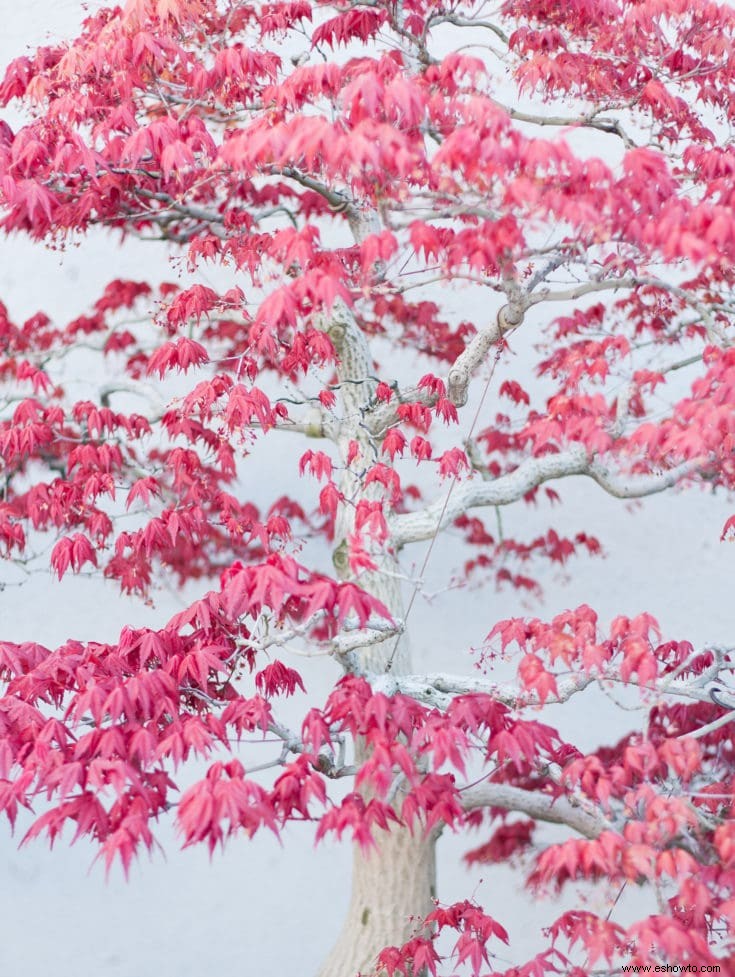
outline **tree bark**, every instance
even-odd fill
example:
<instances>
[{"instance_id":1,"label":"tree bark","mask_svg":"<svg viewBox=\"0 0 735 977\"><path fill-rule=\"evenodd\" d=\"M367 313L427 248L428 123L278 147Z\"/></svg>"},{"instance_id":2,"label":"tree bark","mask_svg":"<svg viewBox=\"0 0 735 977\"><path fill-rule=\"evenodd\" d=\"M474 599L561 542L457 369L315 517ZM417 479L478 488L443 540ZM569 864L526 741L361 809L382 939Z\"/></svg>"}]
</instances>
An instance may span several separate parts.
<instances>
[{"instance_id":1,"label":"tree bark","mask_svg":"<svg viewBox=\"0 0 735 977\"><path fill-rule=\"evenodd\" d=\"M433 910L436 891L436 831L428 835L417 824L413 832L399 825L392 825L390 832L380 831L375 836L375 847L368 852L355 845L353 851L351 896L341 931L333 948L319 973L319 977L354 977L358 974L370 974L374 970L377 955L384 947L403 944L414 934L418 921ZM392 674L407 674L411 664L408 637L403 634L396 648L395 639L364 648L360 653L361 665L377 673L384 672L390 660ZM400 584L394 575L368 574L361 581L362 585L382 601L396 617L403 617L403 604ZM356 743L356 762L361 762L362 745ZM398 569L393 565L388 570Z\"/></svg>"},{"instance_id":2,"label":"tree bark","mask_svg":"<svg viewBox=\"0 0 735 977\"><path fill-rule=\"evenodd\" d=\"M318 977L354 977L374 971L377 954L386 946L401 945L414 934L418 921L431 912L436 889L435 852L437 832L428 835L416 824L414 832L394 824L389 832L377 831L374 847L368 852L354 845L351 897L340 934ZM366 336L362 333L351 311L339 299L321 326L331 337L339 357L338 373L343 413L337 445L346 462L339 487L348 503L340 506L336 520L333 562L341 579L352 579L347 558L348 536L354 531L354 507L359 501L380 498L379 486L364 486L362 469L367 459L375 458L378 445L363 419L374 406L375 382L372 377L373 363ZM397 565L388 544L378 560L380 570L360 576L358 583L380 600L396 619L404 620L404 607ZM361 667L374 673L408 674L411 670L409 638L405 632L401 637L357 650ZM349 221L358 245L367 234L381 230L377 213L353 211ZM346 460L355 441L360 446L360 457L353 466ZM363 745L355 743L356 763L364 759Z\"/></svg>"},{"instance_id":3,"label":"tree bark","mask_svg":"<svg viewBox=\"0 0 735 977\"><path fill-rule=\"evenodd\" d=\"M367 852L355 844L353 851L351 896L342 928L330 954L319 972L319 977L352 977L373 972L378 954L384 947L403 944L414 934L419 920L431 912L436 891L435 849L437 837L436 831L428 835L417 824L413 832L399 825L392 825L390 831L377 831L374 848ZM411 660L408 636L405 632L397 642L395 638L357 650L361 667L377 674L385 673L389 666L391 674L402 675L411 672ZM380 571L360 577L360 584L382 602L396 619L404 619L404 608L397 564L385 553ZM350 578L349 570L337 556L344 553L346 536L352 529L351 508L347 508L339 521L335 552L335 565L340 576ZM341 488L353 498L369 496L350 472L346 472ZM355 743L356 764L365 759L363 743Z\"/></svg>"},{"instance_id":4,"label":"tree bark","mask_svg":"<svg viewBox=\"0 0 735 977\"><path fill-rule=\"evenodd\" d=\"M356 977L357 973L370 974L375 966L376 955L385 946L400 945L410 938L416 927L416 917L424 918L434 907L432 900L436 890L435 859L435 837L428 838L418 831L413 835L404 828L395 828L388 833L382 831L377 840L377 848L367 854L355 846L353 854L352 892L345 920L338 939L319 973L319 977Z\"/></svg>"}]
</instances>

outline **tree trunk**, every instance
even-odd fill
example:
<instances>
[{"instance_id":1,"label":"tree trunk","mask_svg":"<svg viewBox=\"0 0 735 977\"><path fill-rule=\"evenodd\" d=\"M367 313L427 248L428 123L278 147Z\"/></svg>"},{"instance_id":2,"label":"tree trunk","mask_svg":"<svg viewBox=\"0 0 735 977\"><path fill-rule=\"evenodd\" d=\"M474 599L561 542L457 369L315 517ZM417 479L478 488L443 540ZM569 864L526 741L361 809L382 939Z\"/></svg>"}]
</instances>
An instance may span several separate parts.
<instances>
[{"instance_id":1,"label":"tree trunk","mask_svg":"<svg viewBox=\"0 0 735 977\"><path fill-rule=\"evenodd\" d=\"M356 977L357 973L370 974L374 968L377 953L385 946L400 945L410 938L416 927L415 917L425 917L434 907L432 900L435 893L435 836L425 837L419 830L413 835L404 828L395 828L388 833L382 832L376 839L378 847L368 854L355 845L353 856L352 892L346 918L336 943L319 973L319 977Z\"/></svg>"},{"instance_id":2,"label":"tree trunk","mask_svg":"<svg viewBox=\"0 0 735 977\"><path fill-rule=\"evenodd\" d=\"M436 888L435 850L437 837L436 831L427 836L419 824L413 832L394 824L389 832L379 831L375 837L376 846L368 852L354 845L351 896L345 920L337 941L319 973L319 977L354 977L358 974L371 974L375 966L377 954L386 946L401 945L415 933L418 921L432 911ZM373 672L384 672L390 659L392 673L405 673L410 670L410 647L405 633L396 647L394 641L367 647L360 652L361 664ZM367 574L360 583L378 598L400 619L403 615L401 588L395 576L390 574ZM362 750L360 742L356 746L356 762L360 762ZM394 564L385 568L394 572L398 567Z\"/></svg>"},{"instance_id":3,"label":"tree trunk","mask_svg":"<svg viewBox=\"0 0 735 977\"><path fill-rule=\"evenodd\" d=\"M352 977L373 972L378 954L385 946L402 945L416 930L417 922L431 912L436 889L435 854L437 832L426 835L418 824L412 834L407 828L393 825L390 831L375 834L375 846L368 853L356 845L353 854L352 893L343 927L331 952L319 973L319 977ZM374 397L373 363L367 340L357 325L351 310L338 300L323 325L337 349L344 417L338 442L344 460L350 456L350 445L356 442L360 447L360 457L353 463L346 461L339 488L349 503L340 505L336 521L333 560L339 578L352 579L347 557L347 539L354 530L354 506L362 499L370 500L382 497L379 485L363 485L365 460L375 458L376 444L361 423L364 411L369 409ZM404 620L404 608L397 564L387 547L377 560L380 570L360 576L359 585L382 601L396 619ZM361 668L380 674L388 668L395 674L410 672L410 645L405 632L397 643L394 639L358 650ZM371 231L379 230L377 215L371 214L353 227L358 244ZM361 761L362 744L356 743L356 764ZM342 908L334 906L335 914Z\"/></svg>"}]
</instances>

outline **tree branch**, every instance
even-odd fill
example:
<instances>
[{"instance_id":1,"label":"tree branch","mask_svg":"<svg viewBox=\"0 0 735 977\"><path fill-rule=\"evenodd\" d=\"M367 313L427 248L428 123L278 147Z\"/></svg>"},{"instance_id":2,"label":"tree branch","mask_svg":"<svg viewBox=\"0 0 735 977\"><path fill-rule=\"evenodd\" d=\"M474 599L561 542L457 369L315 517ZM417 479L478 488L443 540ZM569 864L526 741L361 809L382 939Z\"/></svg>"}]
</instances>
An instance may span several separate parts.
<instances>
[{"instance_id":1,"label":"tree branch","mask_svg":"<svg viewBox=\"0 0 735 977\"><path fill-rule=\"evenodd\" d=\"M582 116L548 116L526 113L508 106L500 105L513 120L540 126L593 128L602 132L618 136L628 149L634 148L636 144L625 131L618 120L605 118L596 118L592 115Z\"/></svg>"},{"instance_id":2,"label":"tree branch","mask_svg":"<svg viewBox=\"0 0 735 977\"><path fill-rule=\"evenodd\" d=\"M499 311L495 320L490 326L476 334L466 348L457 358L450 369L447 380L448 399L456 406L462 406L466 403L469 384L473 372L484 360L492 346L499 342L504 334L522 323L528 303L528 297L519 292L511 293L508 302Z\"/></svg>"},{"instance_id":3,"label":"tree branch","mask_svg":"<svg viewBox=\"0 0 735 977\"><path fill-rule=\"evenodd\" d=\"M622 499L638 498L653 495L672 487L687 476L703 469L707 459L699 458L659 473L628 475L612 471L600 462L589 460L587 449L582 444L574 444L564 452L525 460L514 471L489 481L469 481L456 485L448 504L443 496L422 510L393 516L389 523L395 545L399 546L430 538L471 508L506 505L516 501L546 481L577 475L583 475L591 478L611 496Z\"/></svg>"},{"instance_id":4,"label":"tree branch","mask_svg":"<svg viewBox=\"0 0 735 977\"><path fill-rule=\"evenodd\" d=\"M466 403L469 384L473 373L485 359L490 349L499 342L504 334L520 325L523 320L527 303L525 295L519 292L512 292L508 302L498 312L496 318L490 325L477 333L452 365L448 373L446 382L448 398L456 406L462 406ZM420 403L432 407L438 398L429 389L412 386L398 393L397 402L375 405L366 420L369 430L379 436L398 420L397 403Z\"/></svg>"},{"instance_id":5,"label":"tree branch","mask_svg":"<svg viewBox=\"0 0 735 977\"><path fill-rule=\"evenodd\" d=\"M446 23L459 27L480 28L487 29L497 36L506 46L509 42L508 37L504 31L492 22L473 18L465 17L461 15L452 13L453 14L439 14L435 15L430 18L430 25L433 26L437 24Z\"/></svg>"},{"instance_id":6,"label":"tree branch","mask_svg":"<svg viewBox=\"0 0 735 977\"><path fill-rule=\"evenodd\" d=\"M608 290L616 290L620 288L632 288L640 284L640 280L632 276L603 279L596 281L592 281L566 289L556 291L546 288L528 297L527 304L529 306L552 301L573 301L591 293Z\"/></svg>"},{"instance_id":7,"label":"tree branch","mask_svg":"<svg viewBox=\"0 0 735 977\"><path fill-rule=\"evenodd\" d=\"M479 808L494 807L525 814L531 818L548 822L566 825L589 839L595 839L610 826L602 816L597 816L582 809L565 797L555 797L539 792L529 791L509 785L485 782L468 788L461 792L461 802L465 811L471 811Z\"/></svg>"},{"instance_id":8,"label":"tree branch","mask_svg":"<svg viewBox=\"0 0 735 977\"><path fill-rule=\"evenodd\" d=\"M368 675L373 690L388 695L403 694L444 711L457 695L485 694L511 708L520 708L542 704L537 694L510 683L499 684L480 677L439 673L422 675ZM712 695L712 683L722 672L731 671L731 666L718 656L712 666L692 678L674 678L664 676L654 684L641 683L636 674L624 679L618 672L613 670L592 674L581 674L565 677L557 676L557 692L546 697L542 705L562 704L594 683L622 685L640 689L654 696L670 695L699 702L715 703L729 709L735 706L735 697L716 689L716 693L728 701L717 701Z\"/></svg>"}]
</instances>

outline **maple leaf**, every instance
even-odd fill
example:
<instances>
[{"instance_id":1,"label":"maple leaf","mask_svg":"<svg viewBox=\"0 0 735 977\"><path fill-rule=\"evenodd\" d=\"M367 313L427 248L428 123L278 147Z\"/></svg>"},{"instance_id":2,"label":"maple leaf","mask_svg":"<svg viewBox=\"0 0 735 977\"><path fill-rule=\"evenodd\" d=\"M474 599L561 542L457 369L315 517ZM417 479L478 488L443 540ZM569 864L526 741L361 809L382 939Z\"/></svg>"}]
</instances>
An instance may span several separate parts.
<instances>
[{"instance_id":1,"label":"maple leaf","mask_svg":"<svg viewBox=\"0 0 735 977\"><path fill-rule=\"evenodd\" d=\"M191 366L198 366L208 361L209 357L207 351L202 345L191 339L182 338L165 344L151 356L148 362L147 371L150 374L157 372L161 378L172 368L176 368L185 374Z\"/></svg>"},{"instance_id":2,"label":"maple leaf","mask_svg":"<svg viewBox=\"0 0 735 977\"><path fill-rule=\"evenodd\" d=\"M256 687L269 697L283 693L287 695L293 695L297 687L306 692L301 676L295 670L288 668L279 662L274 662L261 671L257 673L255 679Z\"/></svg>"},{"instance_id":3,"label":"maple leaf","mask_svg":"<svg viewBox=\"0 0 735 977\"><path fill-rule=\"evenodd\" d=\"M396 428L392 428L386 435L383 440L382 451L389 456L393 461L397 453L402 455L405 449L406 443L406 439L402 432Z\"/></svg>"},{"instance_id":4,"label":"maple leaf","mask_svg":"<svg viewBox=\"0 0 735 977\"><path fill-rule=\"evenodd\" d=\"M89 562L96 566L97 560L95 550L87 537L82 534L74 534L73 536L64 538L57 543L51 554L51 564L60 580L70 566L74 572L79 572L84 565Z\"/></svg>"}]
</instances>

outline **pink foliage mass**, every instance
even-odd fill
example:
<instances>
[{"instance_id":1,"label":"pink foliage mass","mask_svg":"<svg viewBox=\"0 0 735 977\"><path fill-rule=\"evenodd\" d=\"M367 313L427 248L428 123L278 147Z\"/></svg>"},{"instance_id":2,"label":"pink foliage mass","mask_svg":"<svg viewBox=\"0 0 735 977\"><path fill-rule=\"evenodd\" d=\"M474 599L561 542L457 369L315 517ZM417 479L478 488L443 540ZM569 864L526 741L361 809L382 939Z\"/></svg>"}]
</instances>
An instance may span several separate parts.
<instances>
[{"instance_id":1,"label":"pink foliage mass","mask_svg":"<svg viewBox=\"0 0 735 977\"><path fill-rule=\"evenodd\" d=\"M472 900L436 907L405 943L375 950L377 973L536 976L607 973L623 963L716 965L735 975L735 783L729 650L664 639L650 614L602 623L587 605L544 620L486 621L481 672L414 676L401 649L414 604L391 585L438 533L450 528L468 549L463 575L477 585L538 591L543 569L601 550L591 533L508 539L482 511L515 503L558 503L565 477L587 477L611 495L633 499L686 484L735 489L735 143L735 9L700 0L507 0L494 12L471 0L245 2L241 0L131 0L88 16L77 39L13 60L0 83L1 104L20 103L28 121L16 132L0 121L0 199L3 231L55 243L93 227L156 240L184 257L192 283L111 281L90 311L65 324L41 312L18 324L0 304L0 554L58 577L93 573L148 601L162 576L201 595L158 630L129 625L113 642L0 643L0 810L13 827L22 807L36 812L25 838L90 837L108 868L154 846L156 821L170 813L185 843L217 848L229 838L311 820L318 838L346 836L378 854L386 832L484 827L469 862L513 862L539 894L595 880L650 886L660 910L627 926L583 908L567 911L546 932L546 950L514 965L505 928ZM618 741L586 754L543 721L545 704L574 704L590 686L632 690L646 707L646 720ZM308 703L299 729L279 719L282 701L308 687L293 647L334 658L337 680L325 701ZM274 485L267 508L248 499L248 486L264 475L252 452L266 436L292 459L293 480ZM512 373L514 332L537 333L536 386ZM446 298L464 288L486 320L460 318ZM263 765L250 772L239 757L241 740L262 739ZM180 792L176 770L194 757L207 766L203 777ZM77 400L65 362L102 379ZM512 682L492 682L488 671L497 656L515 663ZM197 270L215 267L230 276L224 290L198 282ZM548 843L544 821L566 825L565 840ZM488 379L479 424L471 416Z\"/></svg>"}]
</instances>

